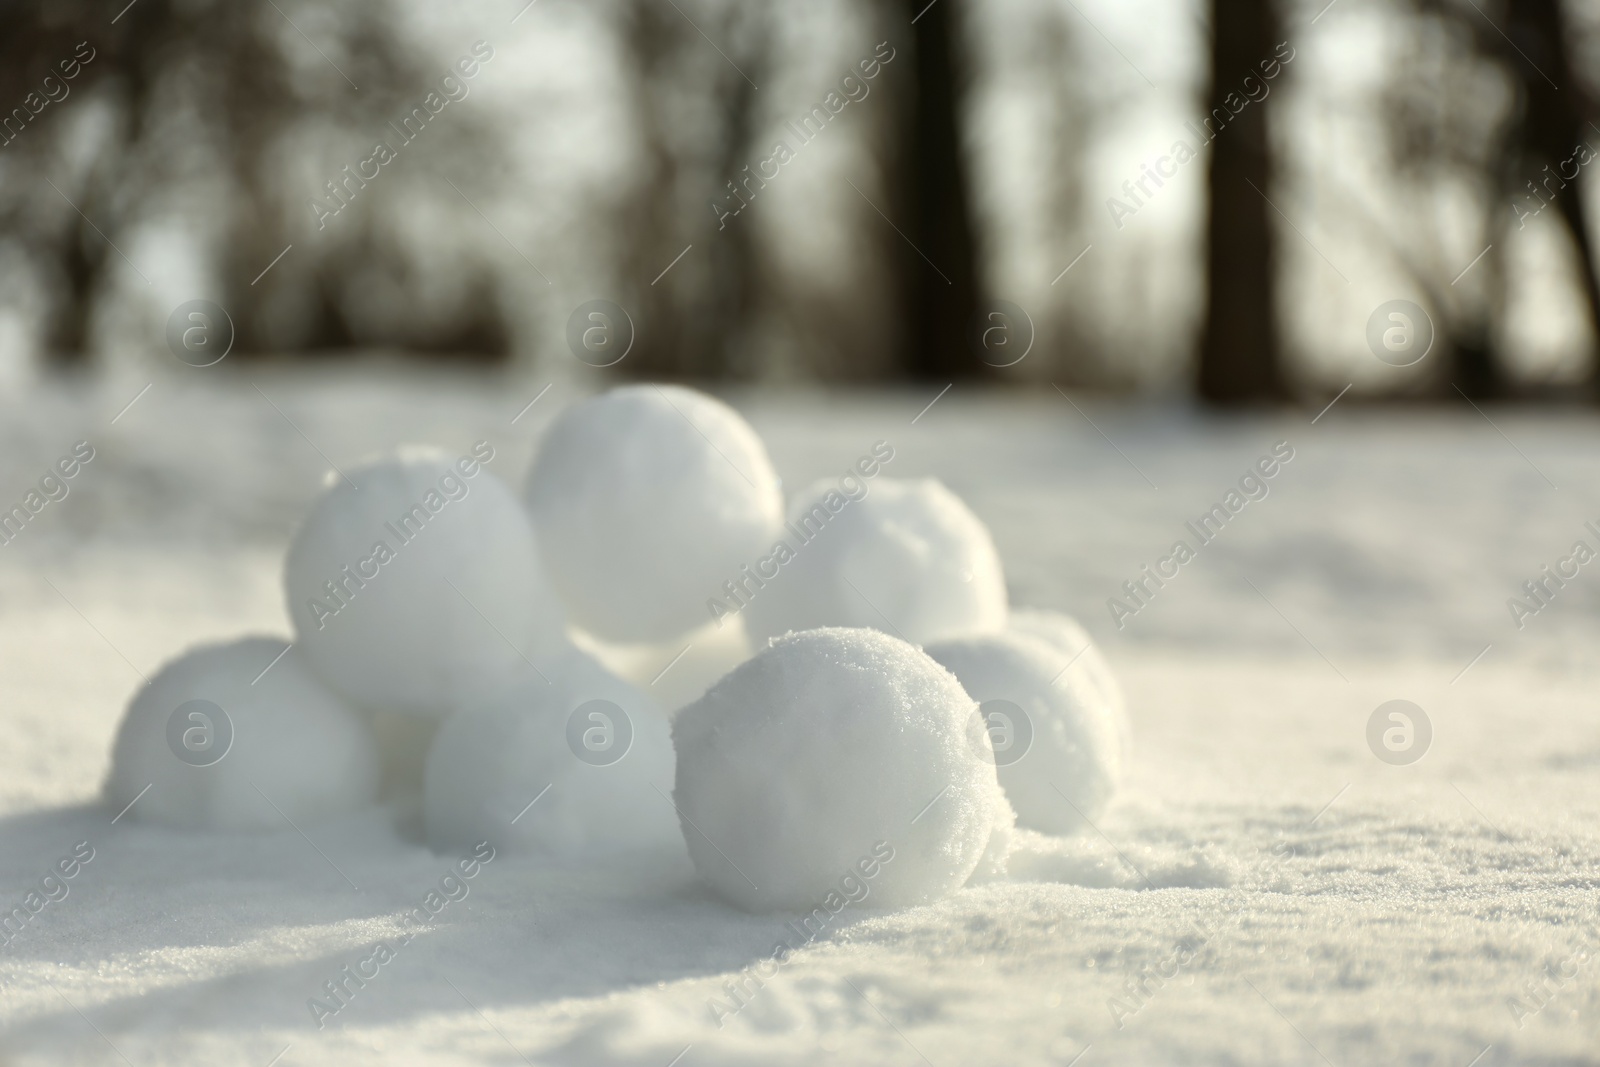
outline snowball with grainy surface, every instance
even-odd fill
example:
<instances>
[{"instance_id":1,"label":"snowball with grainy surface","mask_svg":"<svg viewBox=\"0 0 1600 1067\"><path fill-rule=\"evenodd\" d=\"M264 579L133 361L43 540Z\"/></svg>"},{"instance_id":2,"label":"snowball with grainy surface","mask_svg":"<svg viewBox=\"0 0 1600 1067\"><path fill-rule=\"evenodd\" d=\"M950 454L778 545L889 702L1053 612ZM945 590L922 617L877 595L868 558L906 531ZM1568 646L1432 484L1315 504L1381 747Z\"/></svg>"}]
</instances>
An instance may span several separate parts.
<instances>
[{"instance_id":1,"label":"snowball with grainy surface","mask_svg":"<svg viewBox=\"0 0 1600 1067\"><path fill-rule=\"evenodd\" d=\"M711 621L706 602L772 547L783 515L779 483L761 440L736 411L712 397L677 386L638 385L619 388L569 407L554 423L541 445L525 489L549 572L575 624L607 641L635 643L665 641Z\"/></svg>"},{"instance_id":2,"label":"snowball with grainy surface","mask_svg":"<svg viewBox=\"0 0 1600 1067\"><path fill-rule=\"evenodd\" d=\"M915 644L1003 629L1007 616L1007 598L1001 562L988 529L958 497L936 479L901 480L882 478L844 486L826 479L798 497L790 512L784 535L794 552L765 586L754 590L743 613L750 638L756 643L785 632L828 626L865 627L883 630ZM852 500L845 490L859 493L858 485L865 485L865 494Z\"/></svg>"},{"instance_id":3,"label":"snowball with grainy surface","mask_svg":"<svg viewBox=\"0 0 1600 1067\"><path fill-rule=\"evenodd\" d=\"M395 456L334 476L290 544L285 570L287 601L304 655L322 679L356 705L375 710L442 717L490 698L533 663L564 653L569 646L559 604L545 579L532 523L513 492L484 467L496 453L482 441L462 457L429 448L404 448Z\"/></svg>"},{"instance_id":4,"label":"snowball with grainy surface","mask_svg":"<svg viewBox=\"0 0 1600 1067\"><path fill-rule=\"evenodd\" d=\"M1054 834L1070 834L1087 828L1109 803L1123 774L1123 748L1116 713L1084 675L1063 671L1060 653L1042 641L1010 632L929 645L927 654L950 670L981 709L993 746L999 780L1016 812L1018 826Z\"/></svg>"},{"instance_id":5,"label":"snowball with grainy surface","mask_svg":"<svg viewBox=\"0 0 1600 1067\"><path fill-rule=\"evenodd\" d=\"M875 630L830 628L785 635L739 667L679 713L672 727L678 765L676 798L684 839L699 874L718 894L747 911L839 911L840 889L865 885L864 907L902 906L937 899L964 885L981 859L1006 803L997 783L992 753L972 702L952 675L911 645Z\"/></svg>"},{"instance_id":6,"label":"snowball with grainy surface","mask_svg":"<svg viewBox=\"0 0 1600 1067\"><path fill-rule=\"evenodd\" d=\"M676 818L669 800L674 780L674 760L667 717L649 696L615 676L585 654L574 650L558 663L541 669L548 680L531 676L485 708L455 715L441 726L428 755L424 776L424 811L429 843L442 851L486 840L508 853L595 857L646 847L678 848Z\"/></svg>"},{"instance_id":7,"label":"snowball with grainy surface","mask_svg":"<svg viewBox=\"0 0 1600 1067\"><path fill-rule=\"evenodd\" d=\"M380 767L374 741L362 716L326 688L306 668L302 649L295 647L278 659L288 642L275 638L248 638L231 643L196 647L167 664L134 696L116 735L106 798L119 812L131 803L127 818L178 826L238 830L289 830L289 819L301 826L326 821L359 809L376 799Z\"/></svg>"}]
</instances>

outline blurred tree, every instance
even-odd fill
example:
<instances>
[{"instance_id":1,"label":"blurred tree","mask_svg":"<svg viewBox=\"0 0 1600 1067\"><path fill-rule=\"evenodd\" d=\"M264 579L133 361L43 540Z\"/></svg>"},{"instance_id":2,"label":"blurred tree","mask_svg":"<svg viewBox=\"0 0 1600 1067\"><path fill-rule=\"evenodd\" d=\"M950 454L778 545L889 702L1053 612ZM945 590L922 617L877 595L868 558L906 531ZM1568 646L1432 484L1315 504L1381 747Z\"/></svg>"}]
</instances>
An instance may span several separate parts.
<instances>
[{"instance_id":1,"label":"blurred tree","mask_svg":"<svg viewBox=\"0 0 1600 1067\"><path fill-rule=\"evenodd\" d=\"M1569 62L1569 31L1559 0L1513 0L1508 5L1507 35L1516 47L1500 49L1502 61L1515 76L1520 100L1513 124L1507 132L1508 151L1502 157L1509 166L1504 184L1520 194L1519 180L1540 200L1552 196L1566 231L1576 248L1580 287L1586 301L1591 327L1600 329L1600 278L1590 220L1577 179L1582 147L1591 140L1589 120L1596 114L1589 93ZM1490 42L1481 30L1479 42Z\"/></svg>"},{"instance_id":2,"label":"blurred tree","mask_svg":"<svg viewBox=\"0 0 1600 1067\"><path fill-rule=\"evenodd\" d=\"M694 378L749 377L757 372L747 343L764 285L764 262L752 218L742 216L742 202L757 199L764 184L751 170L764 155L758 149L757 91L770 70L772 19L766 3L703 3L687 11L655 0L630 0L619 9L618 35L625 57L626 96L633 111L638 165L622 209L620 271L625 303L637 318L635 344L622 370L644 378ZM713 50L699 27L710 26L718 43Z\"/></svg>"},{"instance_id":3,"label":"blurred tree","mask_svg":"<svg viewBox=\"0 0 1600 1067\"><path fill-rule=\"evenodd\" d=\"M977 357L969 337L979 313L980 289L976 232L961 134L967 74L962 57L957 55L954 30L961 14L956 0L907 0L899 24L891 23L891 42L911 41L912 85L902 96L900 126L889 162L891 197L884 214L903 231L904 245L896 258L899 320L903 332L898 365L903 373L919 379L943 380L984 374L988 368Z\"/></svg>"},{"instance_id":4,"label":"blurred tree","mask_svg":"<svg viewBox=\"0 0 1600 1067\"><path fill-rule=\"evenodd\" d=\"M1589 217L1577 179L1595 110L1589 91L1570 62L1570 30L1559 0L1512 0L1499 9L1485 9L1469 0L1417 0L1414 10L1424 60L1398 72L1386 95L1385 114L1400 175L1416 184L1424 198L1463 181L1475 190L1485 254L1466 284L1457 281L1457 266L1420 253L1402 236L1390 248L1441 317L1442 346L1450 358L1447 372L1432 379L1435 391L1454 398L1456 387L1473 399L1501 398L1515 390L1500 352L1507 298L1503 251L1513 233L1547 205L1576 252L1577 280L1591 323L1600 328L1600 275ZM1510 97L1498 106L1488 84L1508 87Z\"/></svg>"},{"instance_id":5,"label":"blurred tree","mask_svg":"<svg viewBox=\"0 0 1600 1067\"><path fill-rule=\"evenodd\" d=\"M505 316L486 285L462 285L450 300L413 269L415 252L399 246L390 218L373 207L386 193L371 195L339 236L315 243L302 240L296 262L257 287L251 280L306 227L306 201L325 190L302 188L304 170L291 177L284 155L299 137L335 132L353 160L366 156L392 110L435 87L443 66L403 38L394 6L381 0L342 4L334 22L341 40L326 40L316 51L340 54L346 69L304 71L302 41L282 6L266 0L141 0L110 19L103 5L74 0L38 0L8 5L6 34L0 40L0 101L23 103L50 76L62 78L62 62L84 55L60 115L45 111L0 150L0 234L19 241L49 291L42 332L49 357L68 364L85 360L92 325L112 290L108 272L123 259L118 247L134 229L185 198L195 204L182 218L217 255L213 284L235 322L238 352L380 346L503 356L510 342ZM431 141L448 158L470 148L480 167L493 158L484 124L462 113ZM404 296L391 301L389 318L358 311L373 273L386 273ZM481 281L486 268L469 266L464 273Z\"/></svg>"},{"instance_id":6,"label":"blurred tree","mask_svg":"<svg viewBox=\"0 0 1600 1067\"><path fill-rule=\"evenodd\" d=\"M848 260L810 258L773 245L782 227L753 209L772 195L758 171L778 140L802 152L791 116L805 113L807 100L775 101L757 88L799 71L809 92L838 94L838 77L817 54L777 62L780 23L772 5L711 0L662 6L657 0L627 0L617 11L627 98L633 111L636 166L620 211L618 269L625 304L636 317L637 338L623 371L644 378L754 378L773 373L774 348L785 348L801 374L861 380L884 376L965 374L977 366L966 337L972 317L973 240L956 124L957 97L948 28L931 13L917 22L917 49L906 49L911 19L900 0L891 0L867 18L896 43L899 56L871 86L873 105L850 108L848 120L827 129L828 144L855 141L877 163L882 185L859 208L858 232ZM876 290L879 259L888 266L893 313L885 316ZM840 63L851 70L870 46ZM911 54L920 55L926 68L909 69ZM938 29L922 47L924 24ZM845 211L857 194L845 190Z\"/></svg>"},{"instance_id":7,"label":"blurred tree","mask_svg":"<svg viewBox=\"0 0 1600 1067\"><path fill-rule=\"evenodd\" d=\"M0 234L19 242L47 293L42 332L48 354L67 364L85 359L89 325L108 258L116 255L104 234L89 220L94 216L111 226L116 205L109 191L122 146L137 133L138 107L102 106L100 139L109 149L71 167L49 166L59 158L66 101L76 96L80 115L94 106L83 102L108 82L119 81L117 98L145 96L150 88L146 69L137 65L119 72L120 47L128 37L125 26L115 37L104 32L105 12L80 0L46 2L7 4L5 34L0 36L0 108L5 108L0 197ZM153 0L152 7L165 13L168 0Z\"/></svg>"},{"instance_id":8,"label":"blurred tree","mask_svg":"<svg viewBox=\"0 0 1600 1067\"><path fill-rule=\"evenodd\" d=\"M752 332L769 279L766 260L758 243L753 218L747 225L735 225L716 231L716 239L709 242L711 311L707 346L713 365L709 370L721 377L753 378L760 372L752 347ZM750 77L766 77L771 69L772 27L763 6L749 3L735 6L740 25L731 36L742 43L743 70L735 77L726 77L727 90L721 97L720 131L714 173L733 176L734 181L749 181L747 168L756 167L765 154L759 151L758 138L762 131L756 104L757 87Z\"/></svg>"},{"instance_id":9,"label":"blurred tree","mask_svg":"<svg viewBox=\"0 0 1600 1067\"><path fill-rule=\"evenodd\" d=\"M688 244L683 186L687 183L684 170L691 165L681 141L692 117L683 113L682 88L676 85L690 39L699 40L685 15L653 0L630 0L618 8L617 36L624 56L625 95L634 115L637 161L633 169L634 179L621 206L617 236L623 241L619 266L623 302L634 321L635 337L623 371L650 379L694 377L693 365L704 351L703 337L696 328L704 321L692 311L693 287L685 284L686 271L651 282Z\"/></svg>"},{"instance_id":10,"label":"blurred tree","mask_svg":"<svg viewBox=\"0 0 1600 1067\"><path fill-rule=\"evenodd\" d=\"M1123 103L1115 98L1089 99L1090 87L1079 74L1077 39L1057 12L1037 8L1017 60L1030 66L1032 76L1042 88L1050 121L1045 174L1045 210L1042 222L1054 247L1067 259L1088 244L1085 204L1085 177L1088 148L1100 123L1111 121L1099 108L1114 110ZM1040 344L1044 351L1056 353L1055 361L1027 368L1030 374L1046 375L1071 386L1128 387L1137 371L1118 357L1118 348L1093 334L1079 301L1067 294L1041 324ZM1075 281L1075 277L1061 284L1064 291Z\"/></svg>"},{"instance_id":11,"label":"blurred tree","mask_svg":"<svg viewBox=\"0 0 1600 1067\"><path fill-rule=\"evenodd\" d=\"M1214 404L1230 405L1271 400L1284 395L1275 303L1276 251L1270 197L1274 171L1268 127L1270 97L1237 109L1246 76L1259 75L1257 63L1271 58L1280 39L1275 0L1212 0L1210 112L1221 124L1212 143L1208 201L1206 272L1208 291L1200 348L1198 386L1201 397Z\"/></svg>"}]
</instances>

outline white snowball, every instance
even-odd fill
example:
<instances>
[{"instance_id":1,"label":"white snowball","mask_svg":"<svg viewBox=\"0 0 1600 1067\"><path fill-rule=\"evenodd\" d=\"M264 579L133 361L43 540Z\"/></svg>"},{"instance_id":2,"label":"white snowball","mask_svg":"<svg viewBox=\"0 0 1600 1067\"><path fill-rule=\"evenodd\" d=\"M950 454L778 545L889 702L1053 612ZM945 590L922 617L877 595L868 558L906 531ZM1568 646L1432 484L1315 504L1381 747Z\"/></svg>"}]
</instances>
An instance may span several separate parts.
<instances>
[{"instance_id":1,"label":"white snowball","mask_svg":"<svg viewBox=\"0 0 1600 1067\"><path fill-rule=\"evenodd\" d=\"M1085 683L1095 691L1097 699L1109 707L1117 723L1123 747L1124 763L1131 757L1131 729L1124 693L1110 665L1087 631L1076 619L1060 612L1031 608L1013 610L1010 616L1009 631L1040 640L1056 650L1062 657L1061 666L1084 676Z\"/></svg>"},{"instance_id":2,"label":"white snowball","mask_svg":"<svg viewBox=\"0 0 1600 1067\"><path fill-rule=\"evenodd\" d=\"M650 846L677 847L676 820L669 798L674 781L674 759L667 720L651 699L575 649L554 666L541 668L550 682L532 676L483 709L458 714L442 724L427 758L424 776L424 811L429 841L437 850L466 847L485 839L504 851L567 856L593 856Z\"/></svg>"},{"instance_id":3,"label":"white snowball","mask_svg":"<svg viewBox=\"0 0 1600 1067\"><path fill-rule=\"evenodd\" d=\"M999 801L995 807L995 819L986 848L967 884L976 885L1009 879L1011 857L1019 839L1016 814L1002 788Z\"/></svg>"},{"instance_id":4,"label":"white snowball","mask_svg":"<svg viewBox=\"0 0 1600 1067\"><path fill-rule=\"evenodd\" d=\"M794 556L778 568L777 576L752 593L743 614L751 639L757 643L783 632L829 626L864 627L887 631L915 644L999 630L1007 623L1007 597L1000 559L987 528L958 497L935 479L903 480L879 478L864 482L866 495L851 501L834 481L821 481L796 500L784 532Z\"/></svg>"},{"instance_id":5,"label":"white snowball","mask_svg":"<svg viewBox=\"0 0 1600 1067\"><path fill-rule=\"evenodd\" d=\"M1075 619L1063 613L1043 609L1017 608L1011 612L1008 630L1045 642L1063 655L1073 671L1084 674L1102 698L1120 712L1125 709L1125 700L1120 686L1103 654L1082 625Z\"/></svg>"},{"instance_id":6,"label":"white snowball","mask_svg":"<svg viewBox=\"0 0 1600 1067\"><path fill-rule=\"evenodd\" d=\"M716 399L676 386L637 385L620 388L572 406L551 426L526 485L549 572L575 623L599 637L614 642L663 642L709 622L708 599L770 548L781 524L782 502L777 479L761 441L740 415Z\"/></svg>"},{"instance_id":7,"label":"white snowball","mask_svg":"<svg viewBox=\"0 0 1600 1067\"><path fill-rule=\"evenodd\" d=\"M1018 634L998 634L951 641L929 646L927 654L951 671L984 713L995 752L999 780L1016 812L1018 826L1056 834L1073 833L1086 828L1107 806L1123 774L1123 750L1116 712L1082 674L1066 671L1058 651L1038 640Z\"/></svg>"},{"instance_id":8,"label":"white snowball","mask_svg":"<svg viewBox=\"0 0 1600 1067\"><path fill-rule=\"evenodd\" d=\"M493 447L481 442L470 455L457 458L431 448L403 448L398 455L348 472L350 483L336 475L303 524L289 549L285 572L288 606L306 656L321 677L351 702L370 709L440 717L486 700L534 663L563 653L569 647L559 606L544 577L533 526L514 494L482 465L494 457Z\"/></svg>"},{"instance_id":9,"label":"white snowball","mask_svg":"<svg viewBox=\"0 0 1600 1067\"><path fill-rule=\"evenodd\" d=\"M374 742L362 717L327 689L306 669L303 648L293 647L274 665L286 642L275 638L248 638L228 644L196 647L167 664L132 699L115 739L107 799L119 810L139 798L127 818L180 826L225 829L290 829L285 817L302 827L344 815L374 801L380 772Z\"/></svg>"},{"instance_id":10,"label":"white snowball","mask_svg":"<svg viewBox=\"0 0 1600 1067\"><path fill-rule=\"evenodd\" d=\"M852 886L865 886L862 907L898 906L938 899L964 884L977 866L1005 807L985 734L971 700L952 676L916 648L876 630L834 628L795 633L778 639L681 711L672 728L678 763L676 799L689 852L701 877L717 892L745 910L839 911Z\"/></svg>"}]
</instances>

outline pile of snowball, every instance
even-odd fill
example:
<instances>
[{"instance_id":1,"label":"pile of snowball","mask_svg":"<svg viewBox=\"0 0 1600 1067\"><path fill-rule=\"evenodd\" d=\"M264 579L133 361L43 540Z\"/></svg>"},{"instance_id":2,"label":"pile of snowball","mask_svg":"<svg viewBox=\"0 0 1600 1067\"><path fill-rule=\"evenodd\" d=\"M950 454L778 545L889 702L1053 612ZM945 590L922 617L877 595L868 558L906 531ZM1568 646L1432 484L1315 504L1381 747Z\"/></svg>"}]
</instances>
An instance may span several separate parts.
<instances>
[{"instance_id":1,"label":"pile of snowball","mask_svg":"<svg viewBox=\"0 0 1600 1067\"><path fill-rule=\"evenodd\" d=\"M718 895L747 910L811 910L847 875L869 876L876 907L936 900L976 878L1002 877L1016 828L1064 836L1084 829L1109 803L1129 754L1124 698L1105 660L1076 621L1055 612L1010 610L998 553L984 524L938 480L884 477L895 450L881 441L847 471L799 493L785 510L780 482L755 430L721 401L682 387L637 384L574 403L552 423L519 496L493 470L497 450L481 441L460 456L412 446L331 477L288 549L283 582L296 639L253 638L192 649L165 666L131 701L115 742L107 800L150 822L227 831L273 830L338 819L381 801L419 804L429 844L444 850L488 840L498 849L570 862L686 844L698 874Z\"/></svg>"}]
</instances>

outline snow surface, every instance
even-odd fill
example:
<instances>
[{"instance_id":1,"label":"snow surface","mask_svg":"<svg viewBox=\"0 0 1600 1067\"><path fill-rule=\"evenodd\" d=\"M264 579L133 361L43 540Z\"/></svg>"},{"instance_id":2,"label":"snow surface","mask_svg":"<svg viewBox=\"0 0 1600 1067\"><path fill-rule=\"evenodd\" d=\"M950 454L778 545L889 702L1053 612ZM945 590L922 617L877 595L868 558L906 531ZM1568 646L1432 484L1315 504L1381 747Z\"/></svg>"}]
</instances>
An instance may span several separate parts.
<instances>
[{"instance_id":1,"label":"snow surface","mask_svg":"<svg viewBox=\"0 0 1600 1067\"><path fill-rule=\"evenodd\" d=\"M1419 1064L1600 1064L1600 718L1594 711L1600 587L1587 566L1518 631L1505 602L1600 523L1600 429L1586 412L1364 409L1341 402L1313 426L1310 411L1224 422L1168 406L1065 405L1051 390L1023 397L954 389L914 422L933 393L735 395L791 488L843 470L880 438L895 445L895 477L939 476L994 530L1014 603L1064 609L1085 621L1126 688L1136 744L1125 788L1091 833L1058 844L1022 833L1011 876L904 912L848 908L772 972L779 939L801 940L782 918L742 914L698 885L684 850L582 867L498 854L352 998L319 1032L306 1001L404 933L406 919L467 857L425 847L419 810L401 801L319 827L242 836L145 825L99 802L115 726L140 678L192 643L289 630L279 584L281 553L332 462L342 465L404 440L458 451L491 439L506 469L525 469L540 431L578 388L562 381L513 424L546 381L455 380L364 368L309 374L222 365L218 375L168 373L113 423L149 379L54 388L0 401L0 507L19 500L79 440L93 441L95 456L0 554L0 676L9 732L0 752L0 909L19 907L53 869L76 870L0 952L0 1064L383 1064L1033 1064ZM1269 485L1118 631L1104 601L1157 560L1280 439L1296 450ZM1381 763L1366 746L1368 716L1395 697L1416 701L1432 718L1432 750L1410 767ZM677 673L727 660L714 630L700 647L631 651L645 685L693 690L705 680ZM751 994L738 1012L717 1014L735 980ZM57 868L85 841L93 859Z\"/></svg>"}]
</instances>

